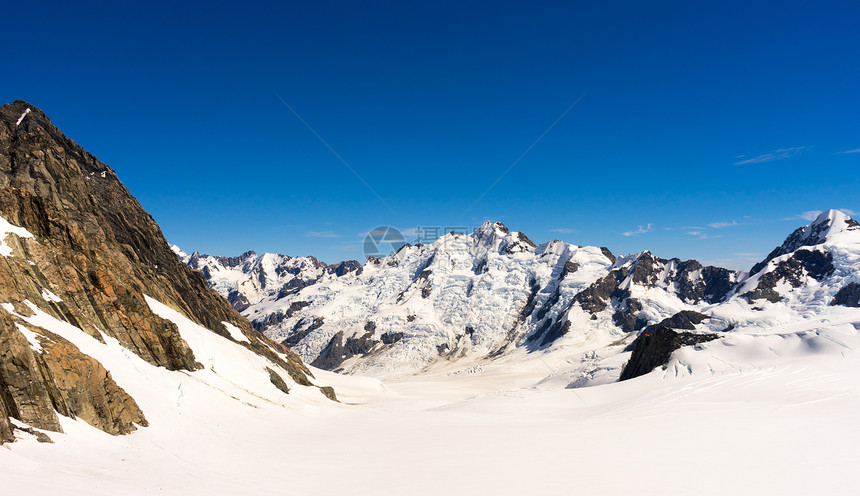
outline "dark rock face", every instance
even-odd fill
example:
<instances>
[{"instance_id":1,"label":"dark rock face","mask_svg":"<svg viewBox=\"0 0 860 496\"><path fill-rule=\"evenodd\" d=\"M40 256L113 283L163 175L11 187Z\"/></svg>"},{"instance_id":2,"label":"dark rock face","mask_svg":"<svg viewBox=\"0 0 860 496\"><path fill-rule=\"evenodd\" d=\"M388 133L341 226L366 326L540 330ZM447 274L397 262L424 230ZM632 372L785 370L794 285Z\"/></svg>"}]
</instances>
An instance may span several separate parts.
<instances>
[{"instance_id":1,"label":"dark rock face","mask_svg":"<svg viewBox=\"0 0 860 496\"><path fill-rule=\"evenodd\" d=\"M306 301L296 301L291 303L290 307L288 307L286 311L269 314L265 319L258 320L251 323L256 330L261 331L271 325L277 324L290 317L303 308L308 306L311 304Z\"/></svg>"},{"instance_id":2,"label":"dark rock face","mask_svg":"<svg viewBox=\"0 0 860 496\"><path fill-rule=\"evenodd\" d=\"M616 263L617 259L611 252L607 247L600 247L601 251L613 264Z\"/></svg>"},{"instance_id":3,"label":"dark rock face","mask_svg":"<svg viewBox=\"0 0 860 496\"><path fill-rule=\"evenodd\" d=\"M614 294L617 294L618 286L620 281L626 275L623 271L613 270L608 274L577 294L573 300L580 304L583 309L593 314L605 310L609 305Z\"/></svg>"},{"instance_id":4,"label":"dark rock face","mask_svg":"<svg viewBox=\"0 0 860 496\"><path fill-rule=\"evenodd\" d=\"M250 303L245 295L242 294L237 291L233 291L228 294L227 298L228 302L232 305L235 310L240 312L246 309L250 306Z\"/></svg>"},{"instance_id":5,"label":"dark rock face","mask_svg":"<svg viewBox=\"0 0 860 496\"><path fill-rule=\"evenodd\" d=\"M694 311L685 310L677 313L671 317L665 319L658 324L667 327L674 329L694 330L696 325L697 325L709 318L708 316Z\"/></svg>"},{"instance_id":6,"label":"dark rock face","mask_svg":"<svg viewBox=\"0 0 860 496\"><path fill-rule=\"evenodd\" d=\"M269 375L270 381L276 388L280 390L286 394L289 394L289 390L288 386L281 376L271 368L267 367L265 369Z\"/></svg>"},{"instance_id":7,"label":"dark rock face","mask_svg":"<svg viewBox=\"0 0 860 496\"><path fill-rule=\"evenodd\" d=\"M623 306L616 311L613 315L613 322L625 332L637 331L643 328L647 325L647 320L636 315L643 309L641 302L635 298L628 298Z\"/></svg>"},{"instance_id":8,"label":"dark rock face","mask_svg":"<svg viewBox=\"0 0 860 496\"><path fill-rule=\"evenodd\" d=\"M824 252L816 250L800 249L787 259L782 261L773 269L762 275L755 289L742 295L751 302L758 299L765 299L771 302L778 302L783 298L775 289L779 281L785 281L795 288L802 286L807 275L817 280L821 280L832 274L835 269L832 262L832 255L828 252Z\"/></svg>"},{"instance_id":9,"label":"dark rock face","mask_svg":"<svg viewBox=\"0 0 860 496\"><path fill-rule=\"evenodd\" d=\"M701 302L714 303L723 301L733 288L737 276L736 272L721 267L703 266L697 261L690 260L683 262L678 262L678 270L670 280L676 284L676 292L681 299L690 302Z\"/></svg>"},{"instance_id":10,"label":"dark rock face","mask_svg":"<svg viewBox=\"0 0 860 496\"><path fill-rule=\"evenodd\" d=\"M840 305L848 307L860 307L860 284L856 283L848 283L837 292L830 304L831 305Z\"/></svg>"},{"instance_id":11,"label":"dark rock face","mask_svg":"<svg viewBox=\"0 0 860 496\"><path fill-rule=\"evenodd\" d=\"M708 266L703 266L696 260L682 261L676 258L667 260L655 257L646 251L639 258L631 268L632 282L647 287L655 287L658 282L675 285L675 293L682 299L690 303L697 303L704 301L711 303L723 301L733 288L734 284L737 279L738 273L724 268Z\"/></svg>"},{"instance_id":12,"label":"dark rock face","mask_svg":"<svg viewBox=\"0 0 860 496\"><path fill-rule=\"evenodd\" d=\"M714 340L720 336L713 334L695 334L687 332L678 333L663 325L657 325L652 329L641 334L633 344L633 354L621 373L620 381L631 379L648 373L658 367L662 367L668 363L672 353L679 348Z\"/></svg>"},{"instance_id":13,"label":"dark rock face","mask_svg":"<svg viewBox=\"0 0 860 496\"><path fill-rule=\"evenodd\" d=\"M375 324L369 321L365 326L365 334L359 337L355 337L347 338L345 344L343 338L344 334L342 330L335 334L328 344L314 361L311 365L320 368L327 370L335 370L346 360L354 356L365 355L369 353L380 341L372 339L375 331Z\"/></svg>"},{"instance_id":14,"label":"dark rock face","mask_svg":"<svg viewBox=\"0 0 860 496\"><path fill-rule=\"evenodd\" d=\"M644 306L638 299L632 298L629 290L620 288L633 284L647 288L663 287L688 303L716 303L724 300L731 293L738 278L738 272L718 267L704 266L695 260L663 259L654 256L646 250L630 263L611 269L607 274L576 294L568 307L561 311L554 321L543 320L551 309L558 303L560 296L558 289L534 314L533 321L537 323L537 328L525 339L533 348L546 346L569 331L570 327L566 317L576 303L585 311L592 314L592 319L597 319L597 314L608 309L613 310L612 321L625 332L639 331L649 323L643 312ZM575 268L566 266L561 272L560 280L568 271ZM603 251L609 260L616 260L608 250ZM681 318L686 312L682 312L672 318ZM679 323L677 327L686 328Z\"/></svg>"},{"instance_id":15,"label":"dark rock face","mask_svg":"<svg viewBox=\"0 0 860 496\"><path fill-rule=\"evenodd\" d=\"M388 332L390 333L385 333L381 335L381 340L383 344L390 345L395 343L399 341L403 338L404 334L401 332L393 332L395 333Z\"/></svg>"},{"instance_id":16,"label":"dark rock face","mask_svg":"<svg viewBox=\"0 0 860 496\"><path fill-rule=\"evenodd\" d=\"M6 237L15 255L0 258L0 301L10 302L23 309L22 301L39 302L42 309L57 319L65 320L100 340L102 332L118 340L120 344L151 364L173 370L195 370L202 367L174 324L155 315L144 299L144 293L174 308L204 326L232 340L222 321L231 322L251 340L243 346L274 361L298 381L307 381L308 370L295 355L252 330L249 323L207 285L201 274L180 262L164 238L157 224L121 183L113 171L60 132L40 110L22 101L0 107L0 217L29 231L35 238ZM17 317L5 313L0 348L3 369L0 396L4 397L4 409L13 417L53 431L59 429L54 412L78 417L111 434L129 433L136 425L146 425L142 414L128 395L116 385L101 365L58 336L49 336L44 347L50 353L33 355L15 327ZM46 288L61 298L61 302L42 303L41 291ZM32 110L18 126L16 121L28 107ZM287 354L286 361L272 350Z\"/></svg>"},{"instance_id":17,"label":"dark rock face","mask_svg":"<svg viewBox=\"0 0 860 496\"><path fill-rule=\"evenodd\" d=\"M306 336L323 325L325 320L321 317L316 317L313 321L307 328L300 330L294 327L292 334L286 339L282 341L282 344L286 346L294 346L302 340ZM300 326L303 322L299 322L296 326ZM296 302L300 304L305 302Z\"/></svg>"},{"instance_id":18,"label":"dark rock face","mask_svg":"<svg viewBox=\"0 0 860 496\"><path fill-rule=\"evenodd\" d=\"M362 274L363 269L362 265L356 260L350 260L331 265L326 267L326 272L330 274L334 274L335 276L340 277L349 273L354 272L358 275Z\"/></svg>"},{"instance_id":19,"label":"dark rock face","mask_svg":"<svg viewBox=\"0 0 860 496\"><path fill-rule=\"evenodd\" d=\"M575 262L571 261L566 261L563 268L559 276L559 279L564 279L566 276L575 272L579 269L579 265Z\"/></svg>"},{"instance_id":20,"label":"dark rock face","mask_svg":"<svg viewBox=\"0 0 860 496\"><path fill-rule=\"evenodd\" d=\"M558 320L551 325L541 341L540 346L546 346L569 332L571 324L569 321Z\"/></svg>"}]
</instances>

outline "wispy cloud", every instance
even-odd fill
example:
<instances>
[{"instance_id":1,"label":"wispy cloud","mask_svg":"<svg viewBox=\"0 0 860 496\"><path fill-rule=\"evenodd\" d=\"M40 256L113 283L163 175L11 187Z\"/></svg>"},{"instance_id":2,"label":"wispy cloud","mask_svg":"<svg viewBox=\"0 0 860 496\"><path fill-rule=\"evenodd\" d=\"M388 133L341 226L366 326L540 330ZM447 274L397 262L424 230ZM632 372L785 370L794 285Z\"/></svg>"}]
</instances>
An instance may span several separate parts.
<instances>
[{"instance_id":1,"label":"wispy cloud","mask_svg":"<svg viewBox=\"0 0 860 496\"><path fill-rule=\"evenodd\" d=\"M709 235L702 231L690 231L686 234L697 237L697 239L702 239L700 240L708 239L719 238L723 236L717 235Z\"/></svg>"},{"instance_id":2,"label":"wispy cloud","mask_svg":"<svg viewBox=\"0 0 860 496\"><path fill-rule=\"evenodd\" d=\"M325 231L321 232L309 231L305 235L309 237L326 238L338 238L343 237L339 234L335 233L331 231Z\"/></svg>"},{"instance_id":3,"label":"wispy cloud","mask_svg":"<svg viewBox=\"0 0 860 496\"><path fill-rule=\"evenodd\" d=\"M790 147L792 148L777 149L761 155L747 158L743 155L736 157L739 160L734 163L736 165L744 165L764 163L779 160L787 159L795 156L809 149L809 147Z\"/></svg>"},{"instance_id":4,"label":"wispy cloud","mask_svg":"<svg viewBox=\"0 0 860 496\"><path fill-rule=\"evenodd\" d=\"M783 220L801 220L812 221L816 219L822 212L821 210L811 210L805 212L788 217L783 218Z\"/></svg>"},{"instance_id":5,"label":"wispy cloud","mask_svg":"<svg viewBox=\"0 0 860 496\"><path fill-rule=\"evenodd\" d=\"M726 222L716 222L707 224L707 226L713 229L717 229L736 226L745 225L749 224L749 222L738 222L733 220Z\"/></svg>"},{"instance_id":6,"label":"wispy cloud","mask_svg":"<svg viewBox=\"0 0 860 496\"><path fill-rule=\"evenodd\" d=\"M653 225L650 223L645 226L639 226L636 230L620 233L624 236L635 236L643 234L650 232L654 230Z\"/></svg>"},{"instance_id":7,"label":"wispy cloud","mask_svg":"<svg viewBox=\"0 0 860 496\"><path fill-rule=\"evenodd\" d=\"M860 153L860 148L856 149L853 149L836 152L836 154L855 154Z\"/></svg>"},{"instance_id":8,"label":"wispy cloud","mask_svg":"<svg viewBox=\"0 0 860 496\"><path fill-rule=\"evenodd\" d=\"M559 228L555 229L551 229L548 231L564 234L571 234L575 232L573 229L565 228Z\"/></svg>"},{"instance_id":9,"label":"wispy cloud","mask_svg":"<svg viewBox=\"0 0 860 496\"><path fill-rule=\"evenodd\" d=\"M813 221L824 211L818 210L811 210L799 214L783 218L782 220L790 221L793 220L798 220ZM841 208L837 209L845 214L853 217L860 216L860 212L845 208Z\"/></svg>"}]
</instances>

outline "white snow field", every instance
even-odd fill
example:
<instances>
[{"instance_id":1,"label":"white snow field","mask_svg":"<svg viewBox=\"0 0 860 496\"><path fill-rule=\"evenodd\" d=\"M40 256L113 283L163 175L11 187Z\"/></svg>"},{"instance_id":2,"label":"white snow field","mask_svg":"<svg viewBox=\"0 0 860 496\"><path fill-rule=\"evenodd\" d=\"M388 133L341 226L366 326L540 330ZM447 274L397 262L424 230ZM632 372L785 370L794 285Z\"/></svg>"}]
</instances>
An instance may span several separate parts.
<instances>
[{"instance_id":1,"label":"white snow field","mask_svg":"<svg viewBox=\"0 0 860 496\"><path fill-rule=\"evenodd\" d=\"M831 307L811 318L765 328L757 324L735 330L722 339L677 351L667 367L630 381L570 389L568 384L598 367L618 368L630 355L616 350L605 354L572 347L545 352L517 352L490 362L440 365L421 374L376 378L338 375L314 369L317 383L334 386L342 403L330 402L313 388L293 387L286 396L268 382L261 358L198 326L151 298L152 310L176 323L206 370L174 373L147 364L106 336L106 345L39 311L25 321L65 336L109 368L116 381L137 400L151 425L126 436L113 437L78 421L62 418L65 434L49 433L55 444L39 444L33 436L17 430L18 441L0 447L0 480L5 494L296 494L300 495L349 494L855 494L860 440L860 308Z\"/></svg>"}]
</instances>

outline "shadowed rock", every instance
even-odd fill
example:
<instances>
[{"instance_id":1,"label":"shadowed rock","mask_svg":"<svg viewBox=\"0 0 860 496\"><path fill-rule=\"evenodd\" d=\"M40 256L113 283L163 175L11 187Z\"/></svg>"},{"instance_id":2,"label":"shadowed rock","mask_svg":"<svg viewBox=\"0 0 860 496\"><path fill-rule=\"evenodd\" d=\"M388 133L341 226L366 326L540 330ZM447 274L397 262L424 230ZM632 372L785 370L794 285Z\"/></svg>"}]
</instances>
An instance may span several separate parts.
<instances>
[{"instance_id":1,"label":"shadowed rock","mask_svg":"<svg viewBox=\"0 0 860 496\"><path fill-rule=\"evenodd\" d=\"M860 284L856 283L848 283L837 292L830 304L831 305L840 305L848 307L860 307Z\"/></svg>"},{"instance_id":2,"label":"shadowed rock","mask_svg":"<svg viewBox=\"0 0 860 496\"><path fill-rule=\"evenodd\" d=\"M751 302L758 299L765 299L774 303L782 300L782 295L775 289L782 281L789 284L796 289L805 283L805 276L807 275L817 280L821 280L833 273L834 269L832 255L828 252L824 252L816 250L801 249L796 251L788 258L779 262L775 267L762 275L755 289L742 295Z\"/></svg>"},{"instance_id":3,"label":"shadowed rock","mask_svg":"<svg viewBox=\"0 0 860 496\"><path fill-rule=\"evenodd\" d=\"M658 325L652 329L644 331L634 342L632 356L623 369L619 380L623 381L647 374L656 368L666 365L669 361L672 353L679 348L713 340L720 336L713 334L695 334L687 332L678 333L663 325Z\"/></svg>"}]
</instances>

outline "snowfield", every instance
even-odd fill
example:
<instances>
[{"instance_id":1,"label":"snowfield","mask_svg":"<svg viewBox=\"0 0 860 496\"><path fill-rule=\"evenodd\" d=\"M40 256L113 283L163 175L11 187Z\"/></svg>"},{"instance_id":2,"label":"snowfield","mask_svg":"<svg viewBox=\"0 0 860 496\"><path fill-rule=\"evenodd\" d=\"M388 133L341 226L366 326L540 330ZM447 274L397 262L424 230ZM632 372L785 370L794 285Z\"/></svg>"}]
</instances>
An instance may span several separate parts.
<instances>
[{"instance_id":1,"label":"snowfield","mask_svg":"<svg viewBox=\"0 0 860 496\"><path fill-rule=\"evenodd\" d=\"M19 441L0 448L0 467L6 492L38 494L52 492L103 494L493 494L598 494L768 494L853 493L860 440L860 309L835 308L822 319L781 325L767 331L754 327L735 330L729 338L677 350L668 366L633 380L573 389L568 384L602 361L598 355L573 350L511 354L492 362L462 368L453 363L422 374L379 379L313 370L318 382L335 386L342 404L330 402L313 389L296 387L283 397L245 362L259 358L231 356L229 363L218 359L241 348L184 320L151 299L154 310L176 322L206 370L191 373L171 372L151 366L114 344L89 343L120 384L137 399L151 425L126 436L112 437L81 422L62 418L66 434L50 433L55 445L38 444L33 436L19 432ZM630 353L610 354L619 367ZM37 311L35 325L50 326Z\"/></svg>"}]
</instances>

